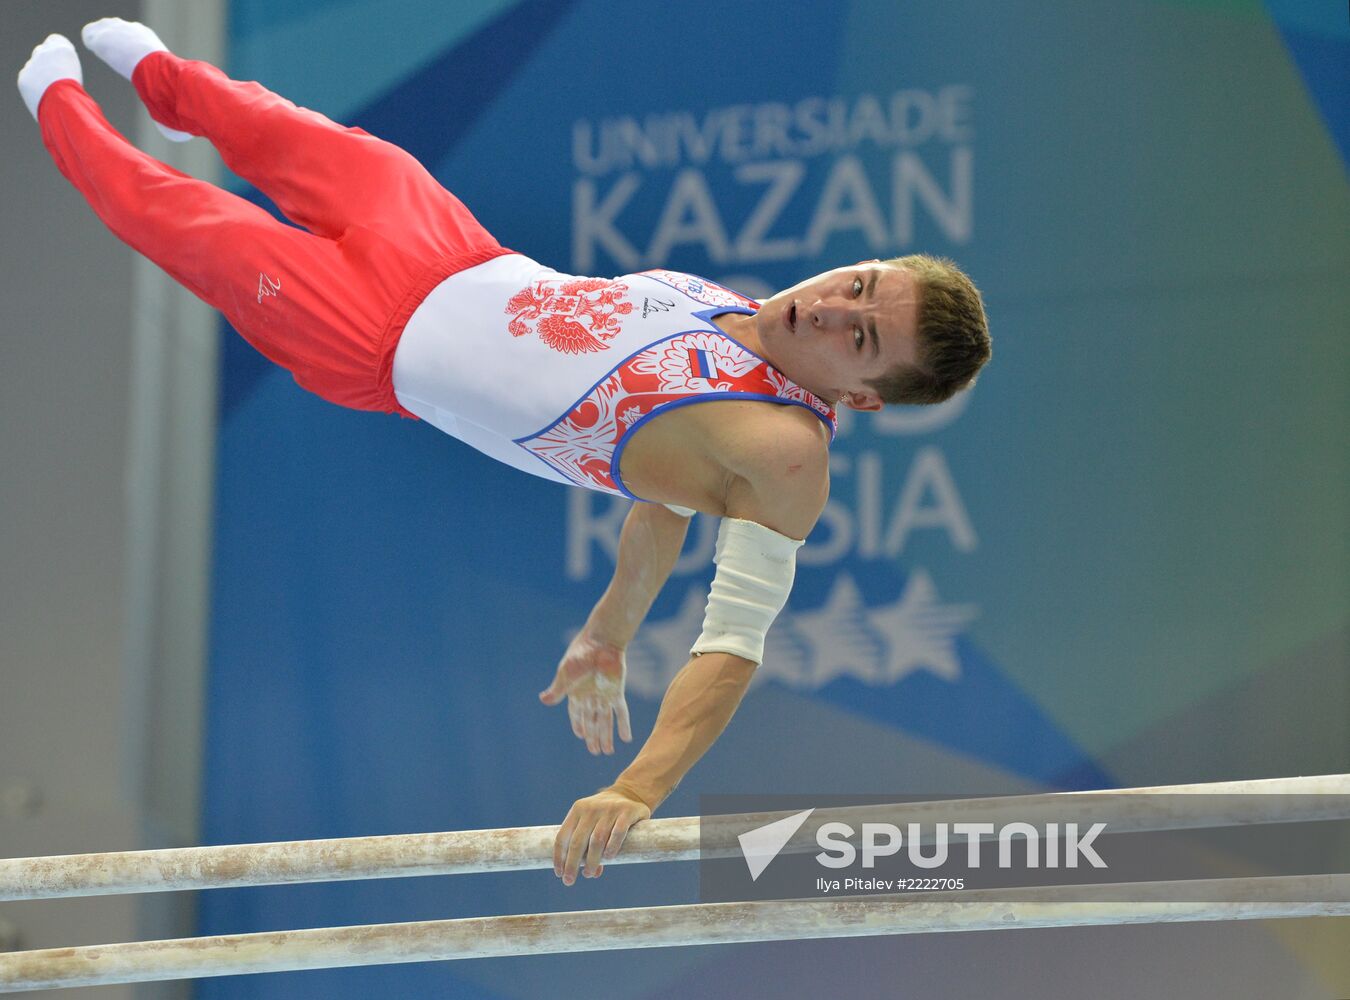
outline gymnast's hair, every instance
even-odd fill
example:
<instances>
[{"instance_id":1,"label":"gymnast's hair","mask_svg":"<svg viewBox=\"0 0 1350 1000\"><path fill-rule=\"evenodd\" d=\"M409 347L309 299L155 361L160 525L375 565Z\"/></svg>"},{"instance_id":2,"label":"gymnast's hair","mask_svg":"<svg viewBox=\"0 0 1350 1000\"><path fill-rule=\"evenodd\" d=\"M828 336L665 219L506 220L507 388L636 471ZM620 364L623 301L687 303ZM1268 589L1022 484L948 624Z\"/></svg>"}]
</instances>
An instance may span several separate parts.
<instances>
[{"instance_id":1,"label":"gymnast's hair","mask_svg":"<svg viewBox=\"0 0 1350 1000\"><path fill-rule=\"evenodd\" d=\"M866 380L886 404L934 404L944 402L956 393L973 385L980 370L991 358L991 341L981 295L971 280L951 260L920 254L892 258L884 263L909 271L917 278L921 293L918 327L918 363L897 365L880 378Z\"/></svg>"}]
</instances>

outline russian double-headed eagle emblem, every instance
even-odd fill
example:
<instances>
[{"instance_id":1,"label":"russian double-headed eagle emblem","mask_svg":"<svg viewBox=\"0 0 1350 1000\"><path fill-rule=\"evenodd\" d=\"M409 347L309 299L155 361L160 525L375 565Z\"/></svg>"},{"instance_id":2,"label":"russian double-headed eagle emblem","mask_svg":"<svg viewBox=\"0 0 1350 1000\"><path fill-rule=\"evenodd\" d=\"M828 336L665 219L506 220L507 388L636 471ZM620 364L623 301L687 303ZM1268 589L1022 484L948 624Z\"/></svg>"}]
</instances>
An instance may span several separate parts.
<instances>
[{"instance_id":1,"label":"russian double-headed eagle emblem","mask_svg":"<svg viewBox=\"0 0 1350 1000\"><path fill-rule=\"evenodd\" d=\"M505 311L512 316L507 328L513 336L520 337L536 331L547 346L562 353L579 354L605 350L621 328L619 317L633 312L633 304L623 299L628 287L624 283L595 278L565 280L539 280L520 291L509 300Z\"/></svg>"}]
</instances>

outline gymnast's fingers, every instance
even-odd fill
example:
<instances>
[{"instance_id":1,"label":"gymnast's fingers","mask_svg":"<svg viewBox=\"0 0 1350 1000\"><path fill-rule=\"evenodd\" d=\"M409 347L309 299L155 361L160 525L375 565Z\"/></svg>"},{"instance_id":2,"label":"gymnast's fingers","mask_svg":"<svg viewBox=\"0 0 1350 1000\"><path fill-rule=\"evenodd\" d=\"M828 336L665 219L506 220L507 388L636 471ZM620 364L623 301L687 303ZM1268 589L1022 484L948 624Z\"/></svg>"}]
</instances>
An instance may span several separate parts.
<instances>
[{"instance_id":1,"label":"gymnast's fingers","mask_svg":"<svg viewBox=\"0 0 1350 1000\"><path fill-rule=\"evenodd\" d=\"M563 878L565 858L571 842L578 821L574 806L560 826L555 838L553 848L553 862L555 875Z\"/></svg>"},{"instance_id":2,"label":"gymnast's fingers","mask_svg":"<svg viewBox=\"0 0 1350 1000\"><path fill-rule=\"evenodd\" d=\"M585 739L584 722L580 700L573 698L569 698L568 703L568 711L572 729L575 736L580 739Z\"/></svg>"},{"instance_id":3,"label":"gymnast's fingers","mask_svg":"<svg viewBox=\"0 0 1350 1000\"><path fill-rule=\"evenodd\" d=\"M585 873L587 877L598 877L601 869L604 850L613 828L613 822L607 819L602 819L595 827L588 841L585 862Z\"/></svg>"},{"instance_id":4,"label":"gymnast's fingers","mask_svg":"<svg viewBox=\"0 0 1350 1000\"><path fill-rule=\"evenodd\" d=\"M588 849L590 838L594 825L594 819L588 816L575 827L567 849L563 866L563 880L565 884L571 885L575 880L581 865L584 852Z\"/></svg>"},{"instance_id":5,"label":"gymnast's fingers","mask_svg":"<svg viewBox=\"0 0 1350 1000\"><path fill-rule=\"evenodd\" d=\"M624 814L620 814L611 830L605 845L603 856L604 860L611 860L619 854L629 830L638 817L630 817Z\"/></svg>"},{"instance_id":6,"label":"gymnast's fingers","mask_svg":"<svg viewBox=\"0 0 1350 1000\"><path fill-rule=\"evenodd\" d=\"M614 753L612 709L609 704L604 704L598 713L600 745L604 754L610 755Z\"/></svg>"},{"instance_id":7,"label":"gymnast's fingers","mask_svg":"<svg viewBox=\"0 0 1350 1000\"><path fill-rule=\"evenodd\" d=\"M587 714L587 733L586 737L588 750L594 755L599 755L601 751L600 731L601 727L600 718L602 710L600 705L592 703Z\"/></svg>"}]
</instances>

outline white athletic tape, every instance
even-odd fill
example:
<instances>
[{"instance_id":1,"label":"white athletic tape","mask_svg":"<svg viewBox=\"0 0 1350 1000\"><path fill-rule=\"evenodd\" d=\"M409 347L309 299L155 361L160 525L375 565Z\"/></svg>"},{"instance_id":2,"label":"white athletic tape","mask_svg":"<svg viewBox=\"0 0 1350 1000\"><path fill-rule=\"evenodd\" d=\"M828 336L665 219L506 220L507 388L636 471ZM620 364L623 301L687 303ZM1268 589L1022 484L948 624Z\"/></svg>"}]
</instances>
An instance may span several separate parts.
<instances>
[{"instance_id":1,"label":"white athletic tape","mask_svg":"<svg viewBox=\"0 0 1350 1000\"><path fill-rule=\"evenodd\" d=\"M719 530L715 555L717 569L710 591L702 634L691 649L692 653L727 652L758 663L762 662L765 636L770 625L786 603L794 579L796 550L803 544L757 523L735 518L724 518Z\"/></svg>"}]
</instances>

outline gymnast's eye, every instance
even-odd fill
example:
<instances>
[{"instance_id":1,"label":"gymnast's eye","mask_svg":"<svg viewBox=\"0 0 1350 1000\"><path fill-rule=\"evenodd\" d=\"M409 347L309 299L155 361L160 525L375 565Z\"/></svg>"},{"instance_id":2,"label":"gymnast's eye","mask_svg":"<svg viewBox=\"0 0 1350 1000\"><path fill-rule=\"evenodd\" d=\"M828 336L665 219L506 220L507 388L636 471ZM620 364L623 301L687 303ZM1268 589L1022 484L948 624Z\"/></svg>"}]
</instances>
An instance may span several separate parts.
<instances>
[{"instance_id":1,"label":"gymnast's eye","mask_svg":"<svg viewBox=\"0 0 1350 1000\"><path fill-rule=\"evenodd\" d=\"M855 297L859 297L862 293L863 287L863 280L859 277L855 277L853 284L853 293Z\"/></svg>"},{"instance_id":2,"label":"gymnast's eye","mask_svg":"<svg viewBox=\"0 0 1350 1000\"><path fill-rule=\"evenodd\" d=\"M855 348L860 351L865 341L864 333L861 328L856 327L854 328Z\"/></svg>"}]
</instances>

